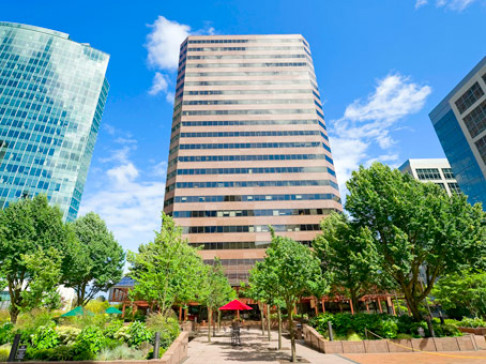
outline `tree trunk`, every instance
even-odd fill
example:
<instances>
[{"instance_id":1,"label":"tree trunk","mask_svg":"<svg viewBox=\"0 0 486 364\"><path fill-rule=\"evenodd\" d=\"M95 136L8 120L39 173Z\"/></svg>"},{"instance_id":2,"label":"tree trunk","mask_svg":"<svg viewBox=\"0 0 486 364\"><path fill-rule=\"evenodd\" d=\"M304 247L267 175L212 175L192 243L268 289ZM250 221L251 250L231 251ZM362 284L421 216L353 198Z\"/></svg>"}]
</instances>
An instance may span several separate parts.
<instances>
[{"instance_id":1,"label":"tree trunk","mask_svg":"<svg viewBox=\"0 0 486 364\"><path fill-rule=\"evenodd\" d=\"M11 323L15 325L17 321L19 313L19 310L17 306L12 302L11 301L10 310L9 308L10 314Z\"/></svg>"},{"instance_id":2,"label":"tree trunk","mask_svg":"<svg viewBox=\"0 0 486 364\"><path fill-rule=\"evenodd\" d=\"M270 306L271 305L267 304L267 325L268 337L268 341L271 341L271 327L270 310Z\"/></svg>"},{"instance_id":3,"label":"tree trunk","mask_svg":"<svg viewBox=\"0 0 486 364\"><path fill-rule=\"evenodd\" d=\"M277 305L278 326L278 350L281 350L282 346L282 326L281 311L280 306Z\"/></svg>"},{"instance_id":4,"label":"tree trunk","mask_svg":"<svg viewBox=\"0 0 486 364\"><path fill-rule=\"evenodd\" d=\"M354 311L355 313L359 313L359 300L357 296L356 291L352 290L350 290L351 302L353 306Z\"/></svg>"},{"instance_id":5,"label":"tree trunk","mask_svg":"<svg viewBox=\"0 0 486 364\"><path fill-rule=\"evenodd\" d=\"M264 330L264 319L263 304L260 302L258 302L258 305L260 310L261 318L261 323L262 335L263 337L265 333Z\"/></svg>"},{"instance_id":6,"label":"tree trunk","mask_svg":"<svg viewBox=\"0 0 486 364\"><path fill-rule=\"evenodd\" d=\"M409 308L415 320L420 321L424 320L423 319L423 315L421 313L419 308L420 302L417 301L413 294L413 292L408 291L410 290L403 289L403 292Z\"/></svg>"},{"instance_id":7,"label":"tree trunk","mask_svg":"<svg viewBox=\"0 0 486 364\"><path fill-rule=\"evenodd\" d=\"M221 311L218 310L217 321L218 319L218 324L217 329L218 327L218 333L221 329Z\"/></svg>"},{"instance_id":8,"label":"tree trunk","mask_svg":"<svg viewBox=\"0 0 486 364\"><path fill-rule=\"evenodd\" d=\"M207 305L208 319L208 342L211 343L211 329L212 313L212 309L208 306Z\"/></svg>"},{"instance_id":9,"label":"tree trunk","mask_svg":"<svg viewBox=\"0 0 486 364\"><path fill-rule=\"evenodd\" d=\"M290 335L291 345L291 362L296 362L296 351L295 334L294 330L293 321L294 306L295 305L287 303L288 319L288 326Z\"/></svg>"}]
</instances>

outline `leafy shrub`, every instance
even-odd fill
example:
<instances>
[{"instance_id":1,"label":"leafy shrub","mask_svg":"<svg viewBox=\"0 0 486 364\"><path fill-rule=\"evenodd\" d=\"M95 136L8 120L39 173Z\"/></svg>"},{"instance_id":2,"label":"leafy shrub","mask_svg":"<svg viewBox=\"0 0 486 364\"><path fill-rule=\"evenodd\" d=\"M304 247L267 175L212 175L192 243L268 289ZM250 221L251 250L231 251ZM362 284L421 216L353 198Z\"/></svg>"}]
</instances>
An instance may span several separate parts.
<instances>
[{"instance_id":1,"label":"leafy shrub","mask_svg":"<svg viewBox=\"0 0 486 364\"><path fill-rule=\"evenodd\" d=\"M76 355L75 356L75 360L88 360L93 359L98 352L102 349L106 347L106 340L103 334L102 330L96 327L90 327L83 329L77 337L74 346Z\"/></svg>"},{"instance_id":2,"label":"leafy shrub","mask_svg":"<svg viewBox=\"0 0 486 364\"><path fill-rule=\"evenodd\" d=\"M7 322L0 326L0 345L3 345L7 343L12 342L14 334L13 332L14 326L14 325L9 322Z\"/></svg>"},{"instance_id":3,"label":"leafy shrub","mask_svg":"<svg viewBox=\"0 0 486 364\"><path fill-rule=\"evenodd\" d=\"M121 320L113 320L106 326L104 330L104 334L106 337L114 339L115 337L116 332L122 328L123 326L123 321Z\"/></svg>"},{"instance_id":4,"label":"leafy shrub","mask_svg":"<svg viewBox=\"0 0 486 364\"><path fill-rule=\"evenodd\" d=\"M80 360L87 359L91 359L88 357L78 356L76 357L76 349L72 346L68 346L62 345L55 348L45 349L32 348L28 348L26 353L26 357L28 360L43 361L70 361L75 359Z\"/></svg>"},{"instance_id":5,"label":"leafy shrub","mask_svg":"<svg viewBox=\"0 0 486 364\"><path fill-rule=\"evenodd\" d=\"M107 349L103 350L96 356L96 360L102 361L123 360L142 360L147 358L147 354L140 350L133 348L128 347L125 343L121 346L119 346L113 349Z\"/></svg>"},{"instance_id":6,"label":"leafy shrub","mask_svg":"<svg viewBox=\"0 0 486 364\"><path fill-rule=\"evenodd\" d=\"M344 337L348 336L349 331L356 333L362 337L365 337L365 329L370 331L379 336L387 338L395 338L399 331L398 319L397 317L385 314L368 314L360 313L353 315L346 313L341 313L334 315L326 313L318 316L313 320L313 324L319 332L325 336L328 336L328 326L327 322L331 321L336 335ZM371 339L374 337L370 334L367 338Z\"/></svg>"},{"instance_id":7,"label":"leafy shrub","mask_svg":"<svg viewBox=\"0 0 486 364\"><path fill-rule=\"evenodd\" d=\"M39 349L48 349L53 348L58 346L60 342L60 338L58 333L53 327L45 326L41 326L37 328L37 329L31 337L32 346Z\"/></svg>"},{"instance_id":8,"label":"leafy shrub","mask_svg":"<svg viewBox=\"0 0 486 364\"><path fill-rule=\"evenodd\" d=\"M73 345L81 331L81 329L75 327L69 326L57 326L56 330L59 336L60 340L63 345Z\"/></svg>"},{"instance_id":9,"label":"leafy shrub","mask_svg":"<svg viewBox=\"0 0 486 364\"><path fill-rule=\"evenodd\" d=\"M129 327L129 338L127 342L129 346L139 348L142 343L146 342L150 342L153 338L153 331L147 329L143 322L138 321L134 321Z\"/></svg>"},{"instance_id":10,"label":"leafy shrub","mask_svg":"<svg viewBox=\"0 0 486 364\"><path fill-rule=\"evenodd\" d=\"M408 334L401 333L397 334L397 335L396 339L411 339L412 337L412 335Z\"/></svg>"},{"instance_id":11,"label":"leafy shrub","mask_svg":"<svg viewBox=\"0 0 486 364\"><path fill-rule=\"evenodd\" d=\"M459 326L462 327L469 327L473 328L482 327L486 327L486 321L476 317L477 318L468 318L464 317L459 323Z\"/></svg>"},{"instance_id":12,"label":"leafy shrub","mask_svg":"<svg viewBox=\"0 0 486 364\"><path fill-rule=\"evenodd\" d=\"M122 342L128 343L131 337L130 332L130 326L122 326L121 328L116 331L113 335L113 338L118 340Z\"/></svg>"},{"instance_id":13,"label":"leafy shrub","mask_svg":"<svg viewBox=\"0 0 486 364\"><path fill-rule=\"evenodd\" d=\"M361 336L354 332L350 332L347 337L346 340L349 341L360 341L364 339Z\"/></svg>"},{"instance_id":14,"label":"leafy shrub","mask_svg":"<svg viewBox=\"0 0 486 364\"><path fill-rule=\"evenodd\" d=\"M106 309L110 306L108 302L106 301L94 300L92 300L87 303L85 307L87 310L96 314L105 314Z\"/></svg>"},{"instance_id":15,"label":"leafy shrub","mask_svg":"<svg viewBox=\"0 0 486 364\"><path fill-rule=\"evenodd\" d=\"M8 359L10 353L11 347L10 345L4 345L0 346L0 362L6 362Z\"/></svg>"},{"instance_id":16,"label":"leafy shrub","mask_svg":"<svg viewBox=\"0 0 486 364\"><path fill-rule=\"evenodd\" d=\"M175 339L176 339L180 332L178 320L172 317L167 318L162 315L157 313L158 314L152 314L148 316L146 322L146 326L155 333L156 332L160 332L160 343L161 347L168 348Z\"/></svg>"}]
</instances>

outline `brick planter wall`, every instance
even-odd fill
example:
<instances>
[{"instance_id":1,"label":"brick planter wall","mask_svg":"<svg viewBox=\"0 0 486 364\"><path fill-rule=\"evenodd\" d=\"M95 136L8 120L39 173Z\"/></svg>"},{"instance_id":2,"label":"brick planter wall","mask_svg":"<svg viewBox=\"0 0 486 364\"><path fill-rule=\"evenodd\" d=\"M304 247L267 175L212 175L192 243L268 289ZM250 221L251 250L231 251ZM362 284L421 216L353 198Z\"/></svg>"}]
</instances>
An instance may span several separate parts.
<instances>
[{"instance_id":1,"label":"brick planter wall","mask_svg":"<svg viewBox=\"0 0 486 364\"><path fill-rule=\"evenodd\" d=\"M475 335L468 335L460 337L430 338L419 339L383 340L345 341L329 341L325 339L313 328L304 324L303 329L305 343L314 349L324 353L369 353L392 352L433 351L472 351L482 347L484 343L478 343Z\"/></svg>"}]
</instances>

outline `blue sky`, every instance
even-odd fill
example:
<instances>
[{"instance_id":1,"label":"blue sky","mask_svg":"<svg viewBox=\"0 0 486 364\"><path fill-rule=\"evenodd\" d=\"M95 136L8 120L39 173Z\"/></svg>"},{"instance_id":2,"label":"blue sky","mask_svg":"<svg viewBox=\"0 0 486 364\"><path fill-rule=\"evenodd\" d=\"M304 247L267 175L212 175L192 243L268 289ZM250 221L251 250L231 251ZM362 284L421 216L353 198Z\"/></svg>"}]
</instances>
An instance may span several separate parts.
<instances>
[{"instance_id":1,"label":"blue sky","mask_svg":"<svg viewBox=\"0 0 486 364\"><path fill-rule=\"evenodd\" d=\"M170 100L174 87L175 75L174 68L178 55L178 43L188 34L247 34L302 33L310 43L328 125L339 181L341 186L355 167L378 159L395 167L409 158L432 158L445 156L428 117L429 112L486 53L485 32L486 0L300 0L270 1L266 0L176 1L149 0L133 1L70 1L0 0L0 20L31 24L69 33L74 41L87 42L111 55L107 76L111 86L81 206L81 214L93 210L102 216L125 248L134 250L141 243L148 242L159 225L163 198L172 109Z\"/></svg>"}]
</instances>

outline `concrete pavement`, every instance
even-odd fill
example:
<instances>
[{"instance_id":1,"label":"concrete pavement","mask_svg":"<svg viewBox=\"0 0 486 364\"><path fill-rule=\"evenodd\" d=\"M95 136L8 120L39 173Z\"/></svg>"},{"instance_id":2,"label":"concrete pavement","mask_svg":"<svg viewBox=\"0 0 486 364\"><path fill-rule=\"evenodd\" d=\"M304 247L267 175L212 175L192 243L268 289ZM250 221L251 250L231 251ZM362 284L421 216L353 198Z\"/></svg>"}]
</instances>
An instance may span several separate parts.
<instances>
[{"instance_id":1,"label":"concrete pavement","mask_svg":"<svg viewBox=\"0 0 486 364\"><path fill-rule=\"evenodd\" d=\"M183 364L211 364L234 363L242 364L246 363L257 364L272 364L289 363L290 355L290 340L283 338L283 350L277 352L277 333L272 331L272 340L269 342L266 335L262 337L261 330L249 330L243 329L241 335L242 347L237 347L231 346L230 334L221 332L216 337L212 338L212 344L207 343L207 333L201 333L201 335L189 343L188 350L188 358ZM298 357L302 363L322 364L350 364L354 361L330 354L323 354L299 344L297 344L297 353Z\"/></svg>"}]
</instances>

